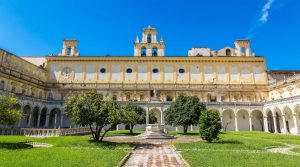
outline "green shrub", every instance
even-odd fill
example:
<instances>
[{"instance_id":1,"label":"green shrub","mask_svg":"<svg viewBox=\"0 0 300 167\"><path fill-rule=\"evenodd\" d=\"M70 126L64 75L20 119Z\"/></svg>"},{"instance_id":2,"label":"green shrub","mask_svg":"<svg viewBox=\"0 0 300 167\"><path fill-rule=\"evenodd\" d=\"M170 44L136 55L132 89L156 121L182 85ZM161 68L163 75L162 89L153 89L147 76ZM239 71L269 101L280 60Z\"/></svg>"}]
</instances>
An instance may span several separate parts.
<instances>
[{"instance_id":1,"label":"green shrub","mask_svg":"<svg viewBox=\"0 0 300 167\"><path fill-rule=\"evenodd\" d=\"M200 137L204 140L211 142L215 139L217 139L221 129L221 124L219 112L215 110L206 110L202 112L201 113L199 121L199 125Z\"/></svg>"}]
</instances>

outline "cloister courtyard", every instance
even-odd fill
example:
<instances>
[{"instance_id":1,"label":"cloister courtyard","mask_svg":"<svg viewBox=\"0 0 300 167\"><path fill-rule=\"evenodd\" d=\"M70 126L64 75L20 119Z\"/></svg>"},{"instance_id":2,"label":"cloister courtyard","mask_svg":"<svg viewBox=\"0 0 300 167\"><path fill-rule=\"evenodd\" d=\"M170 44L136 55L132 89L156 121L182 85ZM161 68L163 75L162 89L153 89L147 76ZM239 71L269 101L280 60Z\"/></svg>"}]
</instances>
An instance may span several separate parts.
<instances>
[{"instance_id":1,"label":"cloister courtyard","mask_svg":"<svg viewBox=\"0 0 300 167\"><path fill-rule=\"evenodd\" d=\"M90 135L76 136L68 136L37 138L33 137L17 136L0 136L0 162L1 166L31 166L100 166L102 167L121 166L190 166L194 167L203 166L207 167L224 166L238 167L245 166L266 166L295 167L300 165L300 136L268 133L264 132L248 132L244 131L234 132L222 132L219 137L219 140L209 143L202 141L197 131L190 131L185 135L180 131L170 131L169 134L175 135L176 139L143 139L136 137L144 131L136 131L131 135L128 130L121 130L117 131L109 131L103 142L93 142Z\"/></svg>"}]
</instances>

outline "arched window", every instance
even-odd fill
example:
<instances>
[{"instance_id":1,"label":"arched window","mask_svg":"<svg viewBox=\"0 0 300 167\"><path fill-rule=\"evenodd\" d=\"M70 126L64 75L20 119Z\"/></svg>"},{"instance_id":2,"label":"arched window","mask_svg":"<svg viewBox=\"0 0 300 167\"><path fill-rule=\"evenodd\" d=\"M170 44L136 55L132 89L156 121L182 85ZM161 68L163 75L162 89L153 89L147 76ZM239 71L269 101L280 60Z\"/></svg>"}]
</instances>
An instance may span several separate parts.
<instances>
[{"instance_id":1,"label":"arched window","mask_svg":"<svg viewBox=\"0 0 300 167\"><path fill-rule=\"evenodd\" d=\"M157 53L158 51L156 47L155 47L153 48L152 49L152 56L157 56Z\"/></svg>"},{"instance_id":2,"label":"arched window","mask_svg":"<svg viewBox=\"0 0 300 167\"><path fill-rule=\"evenodd\" d=\"M3 90L4 90L5 86L5 83L3 79L0 84L0 89Z\"/></svg>"},{"instance_id":3,"label":"arched window","mask_svg":"<svg viewBox=\"0 0 300 167\"><path fill-rule=\"evenodd\" d=\"M226 49L226 56L231 56L231 50L230 49Z\"/></svg>"},{"instance_id":4,"label":"arched window","mask_svg":"<svg viewBox=\"0 0 300 167\"><path fill-rule=\"evenodd\" d=\"M141 52L141 56L146 56L146 48L144 47L142 47Z\"/></svg>"},{"instance_id":5,"label":"arched window","mask_svg":"<svg viewBox=\"0 0 300 167\"><path fill-rule=\"evenodd\" d=\"M151 43L152 41L152 36L153 35L149 34L147 36L147 43Z\"/></svg>"},{"instance_id":6,"label":"arched window","mask_svg":"<svg viewBox=\"0 0 300 167\"><path fill-rule=\"evenodd\" d=\"M67 48L67 55L71 55L71 48Z\"/></svg>"}]
</instances>

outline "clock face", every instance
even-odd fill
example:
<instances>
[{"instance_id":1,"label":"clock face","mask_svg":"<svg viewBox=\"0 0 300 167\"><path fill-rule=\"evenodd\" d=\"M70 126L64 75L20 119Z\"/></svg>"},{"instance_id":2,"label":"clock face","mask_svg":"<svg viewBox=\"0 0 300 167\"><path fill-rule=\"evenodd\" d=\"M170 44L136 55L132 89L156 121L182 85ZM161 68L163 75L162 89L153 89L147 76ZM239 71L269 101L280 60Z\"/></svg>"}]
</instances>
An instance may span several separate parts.
<instances>
[{"instance_id":1,"label":"clock face","mask_svg":"<svg viewBox=\"0 0 300 167\"><path fill-rule=\"evenodd\" d=\"M65 67L64 69L63 67L62 74L63 76L68 77L71 75L71 69L69 67Z\"/></svg>"}]
</instances>

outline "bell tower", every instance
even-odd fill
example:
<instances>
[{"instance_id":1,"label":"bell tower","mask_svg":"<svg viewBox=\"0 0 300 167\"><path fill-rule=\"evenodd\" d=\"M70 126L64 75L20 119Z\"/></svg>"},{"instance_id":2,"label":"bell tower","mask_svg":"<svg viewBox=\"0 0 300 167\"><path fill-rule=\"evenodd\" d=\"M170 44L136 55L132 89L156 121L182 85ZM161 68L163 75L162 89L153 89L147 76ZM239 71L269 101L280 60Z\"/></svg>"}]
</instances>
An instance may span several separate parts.
<instances>
[{"instance_id":1,"label":"bell tower","mask_svg":"<svg viewBox=\"0 0 300 167\"><path fill-rule=\"evenodd\" d=\"M78 47L77 49L78 41L79 40L73 39L65 39L63 42L63 48L61 53L59 53L59 56L79 56Z\"/></svg>"},{"instance_id":2,"label":"bell tower","mask_svg":"<svg viewBox=\"0 0 300 167\"><path fill-rule=\"evenodd\" d=\"M143 29L141 43L139 40L138 35L134 43L134 56L164 56L165 43L161 37L160 41L157 40L157 30L149 25L148 27Z\"/></svg>"},{"instance_id":3,"label":"bell tower","mask_svg":"<svg viewBox=\"0 0 300 167\"><path fill-rule=\"evenodd\" d=\"M234 42L236 49L236 55L239 56L245 56L250 57L248 56L254 56L252 55L251 55L250 46L250 40L242 39L241 40L237 40Z\"/></svg>"}]
</instances>

